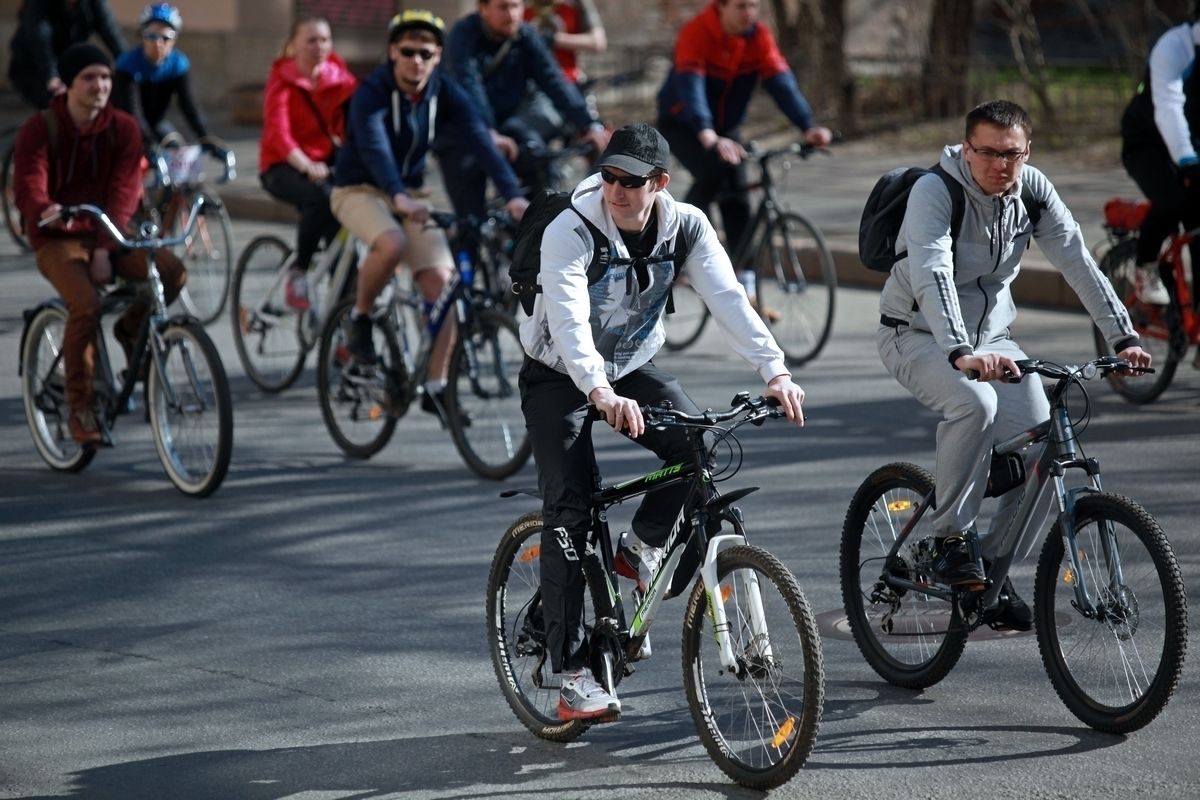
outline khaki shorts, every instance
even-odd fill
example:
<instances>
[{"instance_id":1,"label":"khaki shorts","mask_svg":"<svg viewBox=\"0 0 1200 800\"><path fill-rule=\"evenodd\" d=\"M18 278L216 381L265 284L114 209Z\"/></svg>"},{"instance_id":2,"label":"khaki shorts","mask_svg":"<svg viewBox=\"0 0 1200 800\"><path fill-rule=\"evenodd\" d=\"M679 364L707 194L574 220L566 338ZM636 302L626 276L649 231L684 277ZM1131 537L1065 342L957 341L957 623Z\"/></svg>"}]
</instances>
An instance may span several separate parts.
<instances>
[{"instance_id":1,"label":"khaki shorts","mask_svg":"<svg viewBox=\"0 0 1200 800\"><path fill-rule=\"evenodd\" d=\"M406 220L402 223L394 216L390 199L382 190L370 185L356 185L333 188L330 199L331 209L339 222L361 241L371 243L381 234L391 231L403 231L408 241L404 262L415 273L434 268L453 270L454 263L444 231L435 225L426 226Z\"/></svg>"}]
</instances>

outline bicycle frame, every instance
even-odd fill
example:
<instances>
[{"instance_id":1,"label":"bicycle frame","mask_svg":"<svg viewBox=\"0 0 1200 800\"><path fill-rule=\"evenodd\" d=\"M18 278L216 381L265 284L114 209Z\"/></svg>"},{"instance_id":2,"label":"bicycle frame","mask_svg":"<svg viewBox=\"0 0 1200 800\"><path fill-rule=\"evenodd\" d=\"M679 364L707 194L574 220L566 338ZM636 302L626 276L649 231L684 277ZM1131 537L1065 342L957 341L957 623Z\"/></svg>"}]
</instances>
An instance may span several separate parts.
<instances>
[{"instance_id":1,"label":"bicycle frame","mask_svg":"<svg viewBox=\"0 0 1200 800\"><path fill-rule=\"evenodd\" d=\"M1200 227L1171 237L1168 242L1168 248L1162 259L1170 264L1175 291L1175 301L1180 314L1180 322L1187 344L1200 343L1200 318L1193 305L1192 289L1184 274L1183 252L1192 242L1200 236Z\"/></svg>"},{"instance_id":2,"label":"bicycle frame","mask_svg":"<svg viewBox=\"0 0 1200 800\"><path fill-rule=\"evenodd\" d=\"M781 219L783 211L780 204L775 186L775 180L767 164L773 159L786 153L795 152L792 148L781 148L753 155L758 162L760 173L759 182L746 186L746 191L762 190L761 198L749 225L745 229L736 246L731 252L731 260L736 265L750 264L754 254L753 250L760 239L760 232L766 231L771 223L777 222ZM781 228L786 238L786 228Z\"/></svg>"}]
</instances>

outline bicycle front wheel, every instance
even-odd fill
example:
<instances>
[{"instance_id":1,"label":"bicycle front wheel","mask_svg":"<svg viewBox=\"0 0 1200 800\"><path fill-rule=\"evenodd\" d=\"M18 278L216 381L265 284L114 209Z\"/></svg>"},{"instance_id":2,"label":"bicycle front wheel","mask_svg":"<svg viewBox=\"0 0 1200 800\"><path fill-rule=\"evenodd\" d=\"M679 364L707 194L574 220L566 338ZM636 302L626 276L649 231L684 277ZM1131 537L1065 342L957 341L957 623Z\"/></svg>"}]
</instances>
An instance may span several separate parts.
<instances>
[{"instance_id":1,"label":"bicycle front wheel","mask_svg":"<svg viewBox=\"0 0 1200 800\"><path fill-rule=\"evenodd\" d=\"M29 251L29 244L25 233L23 219L16 205L13 181L13 162L14 146L10 145L4 153L2 170L0 172L0 200L2 207L4 222L10 237L20 250Z\"/></svg>"},{"instance_id":2,"label":"bicycle front wheel","mask_svg":"<svg viewBox=\"0 0 1200 800\"><path fill-rule=\"evenodd\" d=\"M399 416L392 411L393 397L405 393L407 388L396 383L389 389L387 375L403 364L397 342L377 324L373 327L374 349L384 357L381 365L363 367L352 362L348 347L351 315L355 300L348 298L333 308L322 331L318 350L317 389L323 419L333 440L346 455L366 459L377 453L391 440Z\"/></svg>"},{"instance_id":3,"label":"bicycle front wheel","mask_svg":"<svg viewBox=\"0 0 1200 800\"><path fill-rule=\"evenodd\" d=\"M1144 727L1162 711L1178 685L1187 645L1187 614L1185 588L1177 560L1166 537L1152 516L1131 499L1105 492L1082 497L1075 506L1075 542L1079 563L1078 573L1064 546L1064 533L1057 523L1046 540L1038 564L1034 604L1039 647L1049 679L1070 711L1089 726L1101 731L1124 734ZM1075 589L1083 586L1097 612L1089 617L1080 612Z\"/></svg>"},{"instance_id":4,"label":"bicycle front wheel","mask_svg":"<svg viewBox=\"0 0 1200 800\"><path fill-rule=\"evenodd\" d=\"M518 377L524 357L516 322L509 315L494 309L476 309L471 322L458 332L458 340L450 367L446 397L449 427L457 449L468 467L481 477L498 480L508 477L524 465L531 452L518 386Z\"/></svg>"},{"instance_id":5,"label":"bicycle front wheel","mask_svg":"<svg viewBox=\"0 0 1200 800\"><path fill-rule=\"evenodd\" d=\"M757 310L767 324L791 366L798 367L814 359L827 343L833 324L837 283L833 257L822 234L811 221L799 214L787 213L768 225L765 236L760 243L755 265L757 270Z\"/></svg>"},{"instance_id":6,"label":"bicycle front wheel","mask_svg":"<svg viewBox=\"0 0 1200 800\"><path fill-rule=\"evenodd\" d=\"M1130 237L1119 242L1107 251L1099 263L1100 269L1109 279L1118 297L1124 304L1140 340L1141 347L1151 355L1155 373L1150 375L1110 373L1107 379L1113 390L1130 402L1141 404L1152 402L1164 392L1171 382L1187 346L1177 303L1173 300L1167 305L1146 304L1139 299L1136 280L1136 238ZM1098 356L1115 355L1100 329L1093 325L1093 333Z\"/></svg>"},{"instance_id":7,"label":"bicycle front wheel","mask_svg":"<svg viewBox=\"0 0 1200 800\"><path fill-rule=\"evenodd\" d=\"M180 294L180 301L186 310L206 325L217 319L224 308L229 292L233 261L233 232L228 212L219 197L201 191L206 203L194 233L183 245L179 254L187 271L187 280ZM171 230L176 233L181 232L186 224L189 209L186 204L181 204L171 225Z\"/></svg>"},{"instance_id":8,"label":"bicycle front wheel","mask_svg":"<svg viewBox=\"0 0 1200 800\"><path fill-rule=\"evenodd\" d=\"M157 359L152 362L147 389L150 422L157 451L170 480L182 493L196 497L209 496L220 486L226 474L231 457L233 434L233 408L227 377L215 346L202 327L195 320L171 324L163 331L162 372Z\"/></svg>"},{"instance_id":9,"label":"bicycle front wheel","mask_svg":"<svg viewBox=\"0 0 1200 800\"><path fill-rule=\"evenodd\" d=\"M291 249L278 237L267 235L257 237L248 245L239 258L233 277L231 321L234 341L239 358L248 377L262 390L272 393L283 391L293 383L302 371L307 352L298 335L299 315L286 304L284 294L287 272L291 259Z\"/></svg>"},{"instance_id":10,"label":"bicycle front wheel","mask_svg":"<svg viewBox=\"0 0 1200 800\"><path fill-rule=\"evenodd\" d=\"M814 616L793 574L772 555L758 547L739 545L720 552L717 563L718 587L706 587L699 579L693 588L685 614L682 643L684 680L688 704L700 737L713 761L738 784L763 791L782 785L804 765L814 745L823 705L824 679L821 647ZM719 602L725 609L736 669L731 671L722 662L719 644L713 634L710 603Z\"/></svg>"},{"instance_id":11,"label":"bicycle front wheel","mask_svg":"<svg viewBox=\"0 0 1200 800\"><path fill-rule=\"evenodd\" d=\"M941 681L959 660L968 637L954 604L912 589L896 589L884 583L885 572L915 582L932 582L933 531L924 498L933 491L934 478L927 470L910 463L893 463L877 469L859 486L845 517L840 550L840 577L843 602L852 636L869 665L890 684L920 690ZM886 559L901 531L914 524L904 544L889 563Z\"/></svg>"},{"instance_id":12,"label":"bicycle front wheel","mask_svg":"<svg viewBox=\"0 0 1200 800\"><path fill-rule=\"evenodd\" d=\"M577 738L589 727L580 720L560 721L557 716L560 680L551 674L551 665L547 651L541 604L540 553L543 523L540 511L522 515L505 533L490 566L486 603L488 646L495 674L506 701L523 725L536 736L552 741L565 742Z\"/></svg>"},{"instance_id":13,"label":"bicycle front wheel","mask_svg":"<svg viewBox=\"0 0 1200 800\"><path fill-rule=\"evenodd\" d=\"M79 472L90 463L96 452L95 448L81 446L69 435L68 422L69 409L65 393L65 372L61 351L67 316L65 308L59 305L47 305L36 312L27 325L21 355L21 386L26 420L39 455L52 469L68 472Z\"/></svg>"},{"instance_id":14,"label":"bicycle front wheel","mask_svg":"<svg viewBox=\"0 0 1200 800\"><path fill-rule=\"evenodd\" d=\"M708 320L709 314L707 307L694 289L685 278L681 278L671 287L674 312L663 316L666 349L672 351L683 350L695 343L702 334Z\"/></svg>"}]
</instances>

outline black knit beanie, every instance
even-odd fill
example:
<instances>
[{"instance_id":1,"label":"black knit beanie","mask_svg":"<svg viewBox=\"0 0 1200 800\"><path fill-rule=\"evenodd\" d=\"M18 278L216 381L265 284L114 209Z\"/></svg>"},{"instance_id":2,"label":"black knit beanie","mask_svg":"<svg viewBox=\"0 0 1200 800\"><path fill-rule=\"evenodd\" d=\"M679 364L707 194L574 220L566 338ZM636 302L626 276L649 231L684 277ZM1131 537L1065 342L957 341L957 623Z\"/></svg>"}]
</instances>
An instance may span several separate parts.
<instances>
[{"instance_id":1,"label":"black knit beanie","mask_svg":"<svg viewBox=\"0 0 1200 800\"><path fill-rule=\"evenodd\" d=\"M73 81L78 74L88 67L95 64L102 64L112 70L113 62L106 52L94 44L85 42L72 45L61 54L58 61L58 67L60 78L66 86L70 87Z\"/></svg>"}]
</instances>

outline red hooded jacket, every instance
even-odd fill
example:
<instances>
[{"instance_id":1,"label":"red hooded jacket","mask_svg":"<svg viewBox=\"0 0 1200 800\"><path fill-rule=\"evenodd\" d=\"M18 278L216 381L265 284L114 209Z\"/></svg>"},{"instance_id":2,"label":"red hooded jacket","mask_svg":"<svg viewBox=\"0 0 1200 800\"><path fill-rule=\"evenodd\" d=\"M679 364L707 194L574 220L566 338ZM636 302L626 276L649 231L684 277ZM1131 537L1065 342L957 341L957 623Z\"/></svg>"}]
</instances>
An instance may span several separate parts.
<instances>
[{"instance_id":1,"label":"red hooded jacket","mask_svg":"<svg viewBox=\"0 0 1200 800\"><path fill-rule=\"evenodd\" d=\"M25 220L31 246L36 250L49 238L98 236L92 220L80 219L74 221L70 232L40 230L36 223L45 209L54 203L63 205L92 204L101 207L121 230L128 230L128 223L138 206L142 190L142 139L139 125L132 116L107 105L88 127L78 128L69 115L65 94L51 100L50 111L57 119L56 154L49 154L49 134L46 120L40 112L29 117L20 128L14 146L14 192L16 204ZM114 250L117 246L105 232L98 237L99 246Z\"/></svg>"},{"instance_id":2,"label":"red hooded jacket","mask_svg":"<svg viewBox=\"0 0 1200 800\"><path fill-rule=\"evenodd\" d=\"M353 94L358 82L341 57L333 52L322 65L320 79L315 86L308 76L301 76L292 57L281 57L273 63L264 93L263 128L260 145L259 172L264 172L274 164L285 162L289 152L298 147L312 160L328 162L333 154L334 146L331 136L341 140L345 134L344 104Z\"/></svg>"}]
</instances>

